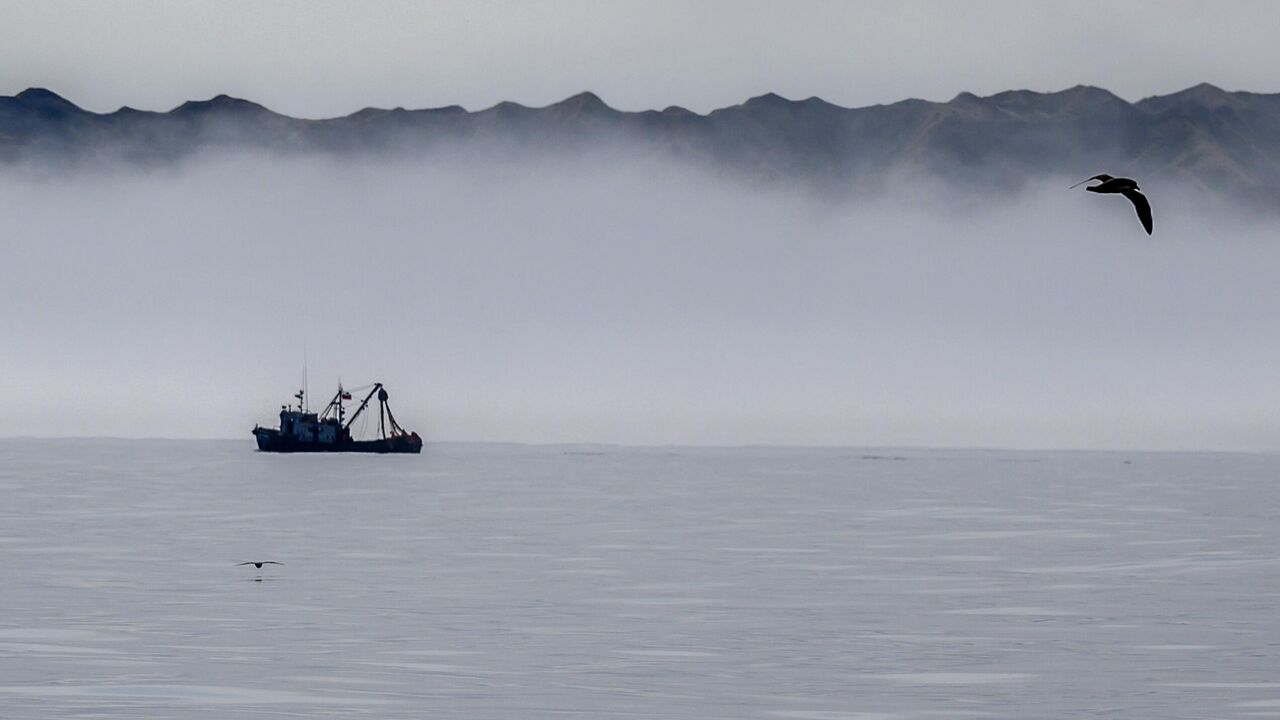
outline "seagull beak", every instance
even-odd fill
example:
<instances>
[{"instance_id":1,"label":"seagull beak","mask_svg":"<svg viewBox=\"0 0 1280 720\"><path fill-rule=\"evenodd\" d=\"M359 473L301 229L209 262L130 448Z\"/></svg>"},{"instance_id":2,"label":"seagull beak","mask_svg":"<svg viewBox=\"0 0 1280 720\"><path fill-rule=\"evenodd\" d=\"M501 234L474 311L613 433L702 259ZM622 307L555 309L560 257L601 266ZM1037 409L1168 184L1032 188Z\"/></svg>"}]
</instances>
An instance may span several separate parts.
<instances>
[{"instance_id":1,"label":"seagull beak","mask_svg":"<svg viewBox=\"0 0 1280 720\"><path fill-rule=\"evenodd\" d=\"M1093 179L1094 178L1091 178L1084 180L1077 183L1069 187L1068 189L1072 189Z\"/></svg>"}]
</instances>

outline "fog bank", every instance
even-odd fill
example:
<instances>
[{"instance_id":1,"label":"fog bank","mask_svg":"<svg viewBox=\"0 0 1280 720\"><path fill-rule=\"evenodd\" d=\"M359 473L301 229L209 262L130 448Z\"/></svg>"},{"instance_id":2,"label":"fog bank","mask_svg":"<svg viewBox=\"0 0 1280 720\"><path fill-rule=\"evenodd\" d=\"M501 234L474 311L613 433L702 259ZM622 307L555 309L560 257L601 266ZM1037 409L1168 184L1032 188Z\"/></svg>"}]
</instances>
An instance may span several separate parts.
<instances>
[{"instance_id":1,"label":"fog bank","mask_svg":"<svg viewBox=\"0 0 1280 720\"><path fill-rule=\"evenodd\" d=\"M33 179L15 170L0 177L4 238L0 245L0 368L9 390L0 436L243 437L255 422L268 423L300 382L305 347L315 405L340 378L349 385L387 382L398 419L431 439L699 444L971 445L1020 447L1280 449L1280 332L1275 329L1280 251L1272 224L1206 205L1185 188L1144 186L1155 208L1156 236L1143 234L1127 201L1064 189L1079 178L1052 178L1020 194L960 195L928 182L904 183L876 199L841 203L784 187L764 188L684 167L614 152L562 161L515 164L455 156L414 164L209 158L154 173L90 173Z\"/></svg>"}]
</instances>

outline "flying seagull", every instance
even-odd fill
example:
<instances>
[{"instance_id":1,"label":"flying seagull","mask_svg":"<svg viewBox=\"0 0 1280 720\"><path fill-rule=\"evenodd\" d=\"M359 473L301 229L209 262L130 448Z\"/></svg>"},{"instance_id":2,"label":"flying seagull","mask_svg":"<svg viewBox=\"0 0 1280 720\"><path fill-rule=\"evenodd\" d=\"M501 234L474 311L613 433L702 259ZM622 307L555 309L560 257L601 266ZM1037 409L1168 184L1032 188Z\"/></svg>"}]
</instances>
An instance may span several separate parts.
<instances>
[{"instance_id":1,"label":"flying seagull","mask_svg":"<svg viewBox=\"0 0 1280 720\"><path fill-rule=\"evenodd\" d=\"M1136 181L1128 178L1115 178L1103 173L1071 186L1073 188L1081 184L1094 180L1102 181L1099 185L1085 187L1088 191L1097 193L1110 194L1118 193L1123 195L1133 203L1142 224L1149 236L1152 232L1153 224L1150 204L1145 196L1140 192Z\"/></svg>"},{"instance_id":2,"label":"flying seagull","mask_svg":"<svg viewBox=\"0 0 1280 720\"><path fill-rule=\"evenodd\" d=\"M247 562L238 563L237 566L252 565L259 569L261 569L265 563L266 564L282 565L285 564L280 562L274 561L249 561Z\"/></svg>"}]
</instances>

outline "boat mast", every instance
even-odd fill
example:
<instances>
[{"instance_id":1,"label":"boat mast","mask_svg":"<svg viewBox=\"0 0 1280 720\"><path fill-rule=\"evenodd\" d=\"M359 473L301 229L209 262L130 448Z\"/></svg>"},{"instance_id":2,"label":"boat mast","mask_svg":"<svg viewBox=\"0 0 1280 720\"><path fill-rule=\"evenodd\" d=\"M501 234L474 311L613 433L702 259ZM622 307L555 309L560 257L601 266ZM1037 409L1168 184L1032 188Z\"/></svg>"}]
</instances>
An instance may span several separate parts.
<instances>
[{"instance_id":1,"label":"boat mast","mask_svg":"<svg viewBox=\"0 0 1280 720\"><path fill-rule=\"evenodd\" d=\"M307 393L309 376L308 369L306 345L304 341L304 356L303 379L302 391L305 399ZM306 411L305 400L299 400L302 405L301 410L305 413Z\"/></svg>"},{"instance_id":2,"label":"boat mast","mask_svg":"<svg viewBox=\"0 0 1280 720\"><path fill-rule=\"evenodd\" d=\"M387 401L388 395L384 389L379 391L378 396L380 407L379 430L381 438L385 440L386 438L385 417L387 409Z\"/></svg>"},{"instance_id":3,"label":"boat mast","mask_svg":"<svg viewBox=\"0 0 1280 720\"><path fill-rule=\"evenodd\" d=\"M350 395L339 382L337 391L333 397L326 406L319 416L321 420L337 416L336 418L340 426L345 418L345 408L342 402L346 399L350 399Z\"/></svg>"}]
</instances>

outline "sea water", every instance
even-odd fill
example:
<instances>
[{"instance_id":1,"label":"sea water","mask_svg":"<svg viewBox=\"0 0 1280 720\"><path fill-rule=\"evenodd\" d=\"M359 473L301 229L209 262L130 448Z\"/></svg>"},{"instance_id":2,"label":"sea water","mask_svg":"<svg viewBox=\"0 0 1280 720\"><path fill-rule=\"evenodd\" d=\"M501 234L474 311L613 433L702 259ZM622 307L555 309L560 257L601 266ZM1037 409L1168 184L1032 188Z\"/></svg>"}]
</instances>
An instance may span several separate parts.
<instances>
[{"instance_id":1,"label":"sea water","mask_svg":"<svg viewBox=\"0 0 1280 720\"><path fill-rule=\"evenodd\" d=\"M240 441L0 440L0 718L791 718L801 720L884 720L918 718L1254 718L1280 715L1280 458L1270 455L824 449L724 449L429 445L421 456L288 456L257 453L250 438ZM239 566L259 559L284 565Z\"/></svg>"}]
</instances>

